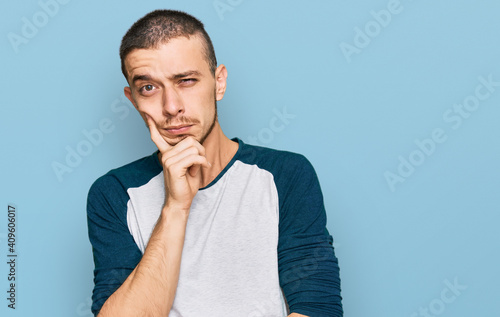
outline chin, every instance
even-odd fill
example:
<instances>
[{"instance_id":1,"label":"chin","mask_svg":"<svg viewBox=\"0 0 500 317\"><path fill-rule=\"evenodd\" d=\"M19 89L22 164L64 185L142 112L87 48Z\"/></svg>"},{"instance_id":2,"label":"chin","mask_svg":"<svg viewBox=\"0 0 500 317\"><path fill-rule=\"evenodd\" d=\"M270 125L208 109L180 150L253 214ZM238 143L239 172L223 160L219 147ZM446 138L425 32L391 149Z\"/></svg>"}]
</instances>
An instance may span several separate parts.
<instances>
[{"instance_id":1,"label":"chin","mask_svg":"<svg viewBox=\"0 0 500 317\"><path fill-rule=\"evenodd\" d=\"M202 138L191 135L179 135L179 136L172 138L163 136L164 140L171 146L175 146L176 145L185 139L189 137L192 137L201 144L203 143L200 141L204 141L205 138Z\"/></svg>"},{"instance_id":2,"label":"chin","mask_svg":"<svg viewBox=\"0 0 500 317\"><path fill-rule=\"evenodd\" d=\"M164 139L169 145L174 146L178 144L180 142L188 137L188 135L179 135L181 136L173 137L163 137Z\"/></svg>"}]
</instances>

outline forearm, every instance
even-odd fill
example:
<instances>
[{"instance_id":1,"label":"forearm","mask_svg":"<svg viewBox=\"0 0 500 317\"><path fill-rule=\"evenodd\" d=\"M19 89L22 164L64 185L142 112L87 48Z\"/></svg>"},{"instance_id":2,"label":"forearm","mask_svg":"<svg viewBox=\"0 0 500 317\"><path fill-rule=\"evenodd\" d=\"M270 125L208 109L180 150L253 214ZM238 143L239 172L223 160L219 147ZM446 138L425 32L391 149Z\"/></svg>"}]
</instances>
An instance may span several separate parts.
<instances>
[{"instance_id":1,"label":"forearm","mask_svg":"<svg viewBox=\"0 0 500 317\"><path fill-rule=\"evenodd\" d=\"M178 280L187 219L187 213L168 207L164 207L161 215L153 231L141 261L121 286L108 299L104 304L98 316L102 317L111 316L167 316L171 308L175 296Z\"/></svg>"},{"instance_id":2,"label":"forearm","mask_svg":"<svg viewBox=\"0 0 500 317\"><path fill-rule=\"evenodd\" d=\"M298 240L288 240L282 245L281 252L282 256L279 257L280 277L280 283L291 311L300 312L305 315L336 316L342 316L342 310L339 269L338 262L331 244L331 236L322 234ZM301 247L305 245L309 248Z\"/></svg>"}]
</instances>

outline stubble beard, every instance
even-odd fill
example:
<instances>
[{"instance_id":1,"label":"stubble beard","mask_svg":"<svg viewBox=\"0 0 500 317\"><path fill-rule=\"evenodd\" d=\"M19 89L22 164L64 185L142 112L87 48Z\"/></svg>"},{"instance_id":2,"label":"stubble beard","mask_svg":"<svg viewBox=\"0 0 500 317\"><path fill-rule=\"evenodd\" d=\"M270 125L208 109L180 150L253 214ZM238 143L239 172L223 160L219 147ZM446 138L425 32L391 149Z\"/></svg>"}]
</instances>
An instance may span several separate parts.
<instances>
[{"instance_id":1,"label":"stubble beard","mask_svg":"<svg viewBox=\"0 0 500 317\"><path fill-rule=\"evenodd\" d=\"M215 111L213 120L209 128L205 134L200 138L199 143L203 145L204 142L208 136L209 136L213 129L218 118L217 107L217 101L214 97L214 107Z\"/></svg>"}]
</instances>

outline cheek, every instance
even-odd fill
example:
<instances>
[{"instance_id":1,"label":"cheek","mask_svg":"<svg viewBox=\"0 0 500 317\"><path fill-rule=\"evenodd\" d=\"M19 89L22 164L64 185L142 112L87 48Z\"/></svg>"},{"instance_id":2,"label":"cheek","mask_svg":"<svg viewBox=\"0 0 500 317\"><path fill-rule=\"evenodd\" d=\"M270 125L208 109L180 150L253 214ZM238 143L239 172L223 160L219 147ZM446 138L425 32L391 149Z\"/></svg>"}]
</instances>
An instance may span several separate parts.
<instances>
[{"instance_id":1,"label":"cheek","mask_svg":"<svg viewBox=\"0 0 500 317\"><path fill-rule=\"evenodd\" d=\"M215 82L206 82L201 85L198 86L192 95L196 95L197 99L204 104L208 102L212 102L215 98L215 91L216 87L215 86Z\"/></svg>"},{"instance_id":2,"label":"cheek","mask_svg":"<svg viewBox=\"0 0 500 317\"><path fill-rule=\"evenodd\" d=\"M136 103L136 109L144 120L145 118L145 114L147 114L153 118L155 118L162 115L162 108L154 105L158 103L151 99L150 100L146 100L146 101L142 100Z\"/></svg>"},{"instance_id":3,"label":"cheek","mask_svg":"<svg viewBox=\"0 0 500 317\"><path fill-rule=\"evenodd\" d=\"M138 106L136 109L138 113L145 123L147 127L148 123L148 121L146 115L146 114L150 116L153 120L153 121L158 122L158 115L154 113L151 109L144 109L145 107Z\"/></svg>"}]
</instances>

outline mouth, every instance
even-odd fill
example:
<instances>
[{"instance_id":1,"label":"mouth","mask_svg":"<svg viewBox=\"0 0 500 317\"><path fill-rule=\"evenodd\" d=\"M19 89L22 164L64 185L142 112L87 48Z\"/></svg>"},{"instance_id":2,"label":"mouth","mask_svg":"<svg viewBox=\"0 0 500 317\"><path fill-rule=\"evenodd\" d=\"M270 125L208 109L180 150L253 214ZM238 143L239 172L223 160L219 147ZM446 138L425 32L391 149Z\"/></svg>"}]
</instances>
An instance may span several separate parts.
<instances>
[{"instance_id":1,"label":"mouth","mask_svg":"<svg viewBox=\"0 0 500 317\"><path fill-rule=\"evenodd\" d=\"M173 135L179 135L187 133L192 126L193 125L180 125L178 126L172 126L164 129L168 134Z\"/></svg>"}]
</instances>

